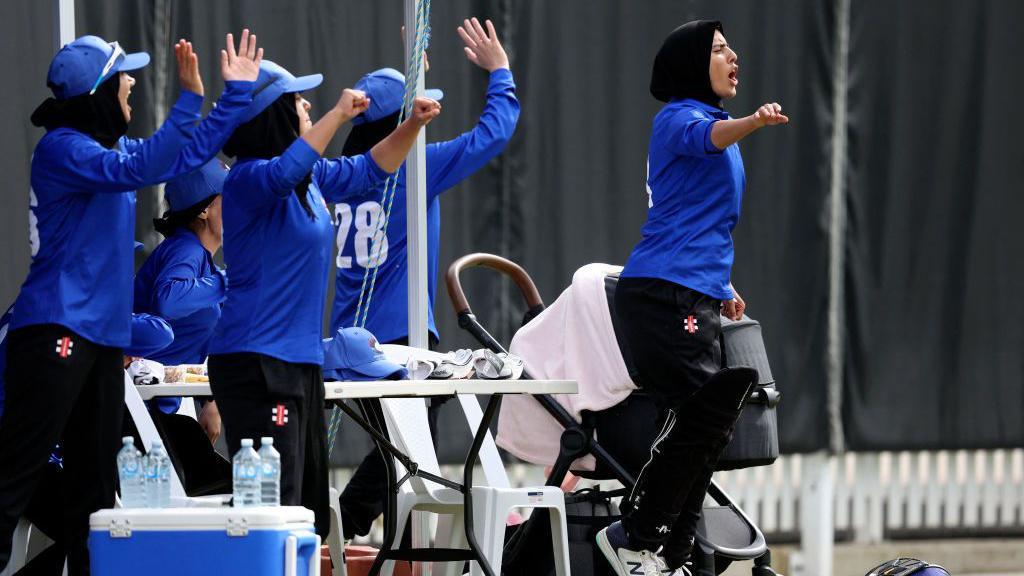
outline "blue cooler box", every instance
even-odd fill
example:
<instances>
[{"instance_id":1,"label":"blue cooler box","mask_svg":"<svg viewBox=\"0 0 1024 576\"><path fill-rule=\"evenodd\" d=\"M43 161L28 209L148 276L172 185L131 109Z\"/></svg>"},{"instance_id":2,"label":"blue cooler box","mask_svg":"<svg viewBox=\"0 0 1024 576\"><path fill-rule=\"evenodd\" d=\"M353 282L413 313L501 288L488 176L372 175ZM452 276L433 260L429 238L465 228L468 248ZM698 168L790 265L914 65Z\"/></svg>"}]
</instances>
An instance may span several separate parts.
<instances>
[{"instance_id":1,"label":"blue cooler box","mask_svg":"<svg viewBox=\"0 0 1024 576\"><path fill-rule=\"evenodd\" d=\"M212 576L244 575L249 576L320 576L320 538L314 533L314 512L302 507L289 507L217 508L118 509L102 510L91 515L89 543L92 574L96 576L121 576L126 574Z\"/></svg>"}]
</instances>

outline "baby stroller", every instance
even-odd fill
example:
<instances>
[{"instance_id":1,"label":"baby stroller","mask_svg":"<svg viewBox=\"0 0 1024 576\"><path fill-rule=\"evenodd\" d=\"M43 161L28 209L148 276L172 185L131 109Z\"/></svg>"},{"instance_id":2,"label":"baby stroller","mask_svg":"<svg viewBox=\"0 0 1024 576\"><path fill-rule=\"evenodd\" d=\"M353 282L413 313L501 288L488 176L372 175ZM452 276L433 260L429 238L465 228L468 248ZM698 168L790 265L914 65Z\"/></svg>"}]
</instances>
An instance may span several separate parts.
<instances>
[{"instance_id":1,"label":"baby stroller","mask_svg":"<svg viewBox=\"0 0 1024 576\"><path fill-rule=\"evenodd\" d=\"M591 480L618 480L626 489L604 494L618 497L632 488L637 474L647 460L650 446L659 431L661 415L650 397L628 381L629 392L615 405L599 411L580 410L577 417L555 397L543 395L524 397L524 402L536 402L558 425L552 432L560 439L547 458L526 458L536 463L553 464L546 484L558 487L568 471ZM738 323L722 321L728 366L747 366L758 369L759 381L738 423L733 441L727 448L716 469L723 470L770 464L779 456L775 410L780 399L765 358L759 324L746 318ZM712 482L706 500L694 550L694 573L700 576L720 575L733 561L754 560L752 576L773 576L770 553L762 532L718 485ZM525 326L546 310L534 283L522 267L504 258L488 254L470 254L455 261L446 272L446 285L460 326L491 351L504 352L505 348L478 322L467 301L459 279L463 269L486 266L514 280L528 306L521 325ZM544 558L545 545L534 546L532 542L548 542L549 535L545 534L546 519L536 512L509 537L505 549L505 573L538 576L552 574L550 558ZM617 333L614 306L610 304L619 276L602 269L598 276L604 314L610 314L610 327L628 373L623 378L636 379L627 348ZM587 555L581 548L592 549L589 542L570 543L574 573L598 574L607 567L598 560L577 558ZM616 510L605 509L595 512L591 506L590 530L584 530L588 537L615 518ZM567 511L572 503L597 501L591 493L575 499L567 494Z\"/></svg>"}]
</instances>

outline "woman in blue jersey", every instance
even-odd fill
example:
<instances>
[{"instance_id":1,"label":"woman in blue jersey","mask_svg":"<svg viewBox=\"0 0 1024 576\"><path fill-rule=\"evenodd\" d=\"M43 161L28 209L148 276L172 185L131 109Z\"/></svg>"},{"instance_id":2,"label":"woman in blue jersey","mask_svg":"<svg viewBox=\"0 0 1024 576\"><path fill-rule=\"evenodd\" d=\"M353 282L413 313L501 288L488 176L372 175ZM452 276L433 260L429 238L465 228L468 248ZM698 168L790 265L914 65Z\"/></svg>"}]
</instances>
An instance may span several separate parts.
<instances>
[{"instance_id":1,"label":"woman in blue jersey","mask_svg":"<svg viewBox=\"0 0 1024 576\"><path fill-rule=\"evenodd\" d=\"M368 189L335 206L336 240L338 249L336 283L331 319L331 332L357 324L356 312L367 267L379 264L371 305L365 312L365 327L382 342L404 344L408 343L406 186L403 168L397 173L391 214L385 235L382 202L383 185ZM432 343L439 341L432 311L436 290L440 228L440 194L462 182L503 150L514 133L520 110L508 58L490 20L483 25L474 17L457 29L465 45L467 58L489 74L485 106L475 127L451 140L428 144L425 151L427 210L428 329ZM365 153L393 130L397 123L404 92L405 77L396 70L387 68L364 75L355 88L365 91L372 103L368 110L356 118L342 153L347 156ZM372 450L364 459L340 496L340 510L347 538L368 533L375 518L381 514L386 493L386 468L378 451ZM437 406L431 404L431 424L436 421ZM434 90L425 94L439 100L441 92Z\"/></svg>"},{"instance_id":2,"label":"woman in blue jersey","mask_svg":"<svg viewBox=\"0 0 1024 576\"><path fill-rule=\"evenodd\" d=\"M255 97L245 124L238 128L223 149L225 153L238 159L225 181L223 190L224 260L231 279L220 322L214 332L208 364L212 390L225 426L230 453L237 451L242 438L273 437L282 459L281 504L301 504L315 511L317 531L325 537L329 530L329 516L321 344L322 324L331 252L332 224L326 203L344 201L351 195L376 186L399 167L421 128L441 111L438 102L418 97L410 118L365 155L324 160L319 158L339 127L366 109L370 102L362 92L345 89L336 105L314 125L309 118L309 104L299 93L320 85L321 74L297 78L276 64L264 61L254 89Z\"/></svg>"},{"instance_id":3,"label":"woman in blue jersey","mask_svg":"<svg viewBox=\"0 0 1024 576\"><path fill-rule=\"evenodd\" d=\"M731 287L730 272L733 259L732 230L738 218L745 177L737 142L762 127L788 123L778 103L767 103L750 116L734 119L723 109L723 101L734 97L739 83L737 57L726 41L720 22L695 20L670 33L656 56L650 89L653 96L666 104L654 119L648 161L649 212L639 241L621 274L615 297L616 312L640 376L640 383L667 412L666 426L651 449L651 458L638 477L623 519L598 533L598 545L620 576L638 568L642 573L690 574L684 565L689 555L713 467L729 438L750 383L730 383L703 389L705 382L721 368L720 313L739 320L744 305Z\"/></svg>"},{"instance_id":4,"label":"woman in blue jersey","mask_svg":"<svg viewBox=\"0 0 1024 576\"><path fill-rule=\"evenodd\" d=\"M146 358L166 365L201 364L206 361L209 342L219 318L227 287L226 277L212 259L223 243L221 196L227 169L219 159L213 159L197 170L181 176L167 183L164 194L170 208L162 218L154 219L154 227L166 237L149 256L136 275L134 286L134 311L154 314L167 320L174 332L174 340L170 345ZM230 487L230 464L211 448L221 432L220 415L215 401L203 403L198 420L177 414L181 398L169 397L151 401L149 406L154 422L164 439L167 450L182 478L186 494L201 495Z\"/></svg>"},{"instance_id":5,"label":"woman in blue jersey","mask_svg":"<svg viewBox=\"0 0 1024 576\"><path fill-rule=\"evenodd\" d=\"M201 364L206 361L209 342L221 314L221 305L226 296L227 283L225 274L212 260L224 241L220 196L228 171L220 160L213 159L199 169L168 182L164 194L170 208L161 219L154 219L154 226L165 238L150 255L136 274L134 285L134 311L149 313L167 319L176 335L171 345L147 358L165 365ZM215 402L207 402L199 419L212 442L220 433L219 418ZM179 398L165 398L157 403L161 411L168 414L176 412L180 403Z\"/></svg>"},{"instance_id":6,"label":"woman in blue jersey","mask_svg":"<svg viewBox=\"0 0 1024 576\"><path fill-rule=\"evenodd\" d=\"M86 543L89 513L113 505L116 480L115 461L123 413L122 349L130 343L135 189L164 181L202 165L216 153L251 101L251 89L258 70L259 52L246 30L242 38L242 56L237 55L230 34L221 67L226 87L214 111L197 125L203 90L196 57L184 39L175 46L183 92L162 127L145 141L124 137L131 114L128 98L134 81L126 72L143 67L150 59L145 53L125 54L118 44L87 35L63 47L51 62L47 82L53 93L32 115L33 123L48 130L34 150L31 169L30 218L32 258L29 272L14 305L7 346L6 411L0 425L0 540L0 570L9 562L12 530L35 489L35 480L56 441L63 438L65 472L71 489L66 491L64 534L71 573L87 573L89 566Z\"/></svg>"}]
</instances>

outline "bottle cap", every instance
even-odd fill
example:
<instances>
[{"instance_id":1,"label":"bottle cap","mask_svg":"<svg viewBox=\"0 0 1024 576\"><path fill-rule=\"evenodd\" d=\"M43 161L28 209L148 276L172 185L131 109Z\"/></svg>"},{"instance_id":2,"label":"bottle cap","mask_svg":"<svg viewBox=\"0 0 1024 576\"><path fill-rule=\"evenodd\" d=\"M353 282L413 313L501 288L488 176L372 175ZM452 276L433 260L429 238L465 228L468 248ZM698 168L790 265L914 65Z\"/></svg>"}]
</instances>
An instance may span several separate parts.
<instances>
[{"instance_id":1,"label":"bottle cap","mask_svg":"<svg viewBox=\"0 0 1024 576\"><path fill-rule=\"evenodd\" d=\"M241 440L241 446L244 447L252 447L253 445L253 440L250 438L246 438Z\"/></svg>"},{"instance_id":2,"label":"bottle cap","mask_svg":"<svg viewBox=\"0 0 1024 576\"><path fill-rule=\"evenodd\" d=\"M274 441L272 437L261 437L260 442L261 440L261 446L268 446L273 445Z\"/></svg>"}]
</instances>

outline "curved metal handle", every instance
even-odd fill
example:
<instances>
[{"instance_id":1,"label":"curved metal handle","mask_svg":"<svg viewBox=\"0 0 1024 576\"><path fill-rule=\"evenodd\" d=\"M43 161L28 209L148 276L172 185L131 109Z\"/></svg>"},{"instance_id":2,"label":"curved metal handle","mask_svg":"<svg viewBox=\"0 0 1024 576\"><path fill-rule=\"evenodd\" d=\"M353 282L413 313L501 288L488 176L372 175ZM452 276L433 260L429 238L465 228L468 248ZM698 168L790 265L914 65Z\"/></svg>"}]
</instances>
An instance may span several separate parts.
<instances>
[{"instance_id":1,"label":"curved metal handle","mask_svg":"<svg viewBox=\"0 0 1024 576\"><path fill-rule=\"evenodd\" d=\"M446 287L456 315L472 312L465 295L460 280L460 275L463 269L473 267L486 267L497 271L511 278L518 287L530 309L544 304L533 281L523 268L510 260L492 254L482 253L474 253L459 258L450 265L446 273Z\"/></svg>"}]
</instances>

